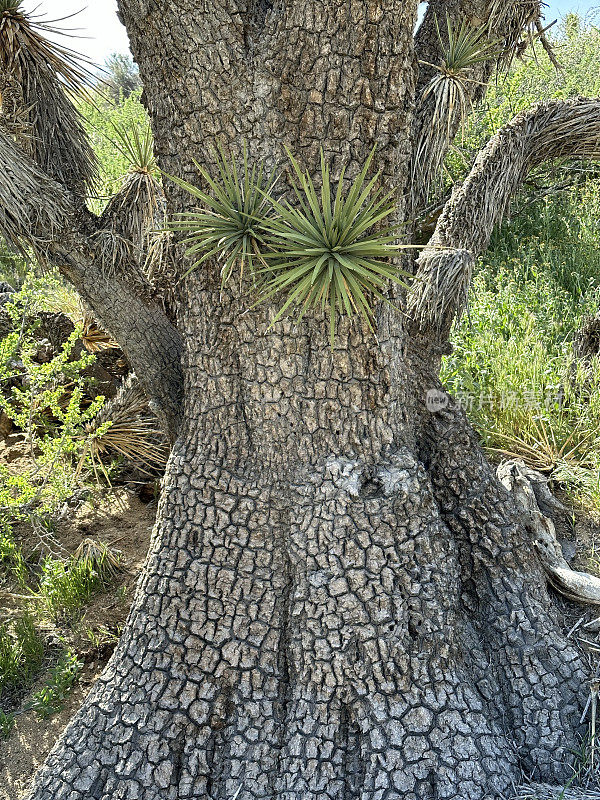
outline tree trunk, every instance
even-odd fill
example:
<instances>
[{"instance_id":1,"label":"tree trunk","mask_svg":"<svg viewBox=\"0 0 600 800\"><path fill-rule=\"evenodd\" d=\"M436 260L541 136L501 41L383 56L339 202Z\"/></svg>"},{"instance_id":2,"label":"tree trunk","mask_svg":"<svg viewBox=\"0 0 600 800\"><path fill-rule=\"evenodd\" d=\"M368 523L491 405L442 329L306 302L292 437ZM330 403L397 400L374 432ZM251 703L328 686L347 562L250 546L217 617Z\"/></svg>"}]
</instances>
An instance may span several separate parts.
<instances>
[{"instance_id":1,"label":"tree trunk","mask_svg":"<svg viewBox=\"0 0 600 800\"><path fill-rule=\"evenodd\" d=\"M276 305L249 306L238 286L221 292L216 265L191 274L180 286L178 326L184 340L184 410L166 475L150 552L124 634L107 668L35 780L32 800L296 799L498 800L509 795L523 772L547 782L566 782L587 691L586 677L576 652L561 632L539 562L507 492L494 477L464 416L452 401L435 414L425 407L426 391L438 388L440 341L414 333L395 309L378 309L376 338L360 320L339 319L334 352L330 351L326 321L316 313L297 324L286 319L270 327ZM416 77L412 38L417 1L264 3L120 0L141 75L163 170L190 178L193 156L210 165L209 142L223 141L238 153L245 138L252 158L273 166L283 160L283 143L313 169L321 146L337 174L345 162L355 174L375 143L385 186L407 192ZM170 205L180 209L185 198L172 191Z\"/></svg>"}]
</instances>

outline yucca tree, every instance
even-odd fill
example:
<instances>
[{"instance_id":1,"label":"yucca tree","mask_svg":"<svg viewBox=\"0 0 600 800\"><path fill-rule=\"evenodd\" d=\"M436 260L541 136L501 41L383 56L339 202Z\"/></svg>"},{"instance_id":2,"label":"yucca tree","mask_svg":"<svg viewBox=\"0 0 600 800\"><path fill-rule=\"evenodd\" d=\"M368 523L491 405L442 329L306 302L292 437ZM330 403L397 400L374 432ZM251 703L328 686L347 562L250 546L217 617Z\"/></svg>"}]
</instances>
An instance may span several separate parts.
<instances>
[{"instance_id":1,"label":"yucca tree","mask_svg":"<svg viewBox=\"0 0 600 800\"><path fill-rule=\"evenodd\" d=\"M376 283L369 320L336 304L334 349L330 348L328 309L309 301L301 320L281 311L289 287L281 285L259 303L247 265L223 282L227 241L195 269L174 234L174 303L165 310L161 294L126 254L111 261L104 221L86 212L69 179L52 180L43 157L31 158L13 135L0 136L0 225L12 238L34 245L76 285L102 326L120 343L173 442L150 551L122 639L105 672L34 781L32 800L181 800L185 798L423 800L498 800L509 797L522 777L563 786L569 781L588 691L586 665L557 617L526 518L497 480L461 410L439 390L438 369L453 322L464 306L472 266L529 168L556 156L599 157L600 100L541 103L494 136L445 207L429 247L380 259L415 275L408 290L393 280ZM260 3L119 0L143 83L160 169L210 196L209 179L222 188L219 147L244 171L244 144L250 172L278 175L279 223L271 225L261 282L314 255L296 233L329 207L320 153L343 203L376 145L365 179L382 198L391 192L395 211L378 224L399 227L400 243L411 243L414 220L429 198L419 176L433 176L427 163L415 168L421 132L431 127L437 104L423 94L444 63L447 31L485 28L490 57L471 65L463 112L482 95L496 64L519 50L543 12L539 0L431 1L415 36L418 0ZM170 218L196 211L199 203L184 186L164 179ZM443 153L461 125L457 104L435 151ZM288 147L307 183L303 189L284 149ZM326 229L326 261L339 247Z\"/></svg>"},{"instance_id":2,"label":"yucca tree","mask_svg":"<svg viewBox=\"0 0 600 800\"><path fill-rule=\"evenodd\" d=\"M128 162L129 168L123 179L121 187L110 199L101 217L101 229L98 235L100 247L105 249L104 263L114 269L122 268L123 263L130 259L141 269L147 268L147 260L155 234L164 223L165 203L158 169L154 155L152 133L149 124L128 128L114 124L111 140L114 146Z\"/></svg>"}]
</instances>

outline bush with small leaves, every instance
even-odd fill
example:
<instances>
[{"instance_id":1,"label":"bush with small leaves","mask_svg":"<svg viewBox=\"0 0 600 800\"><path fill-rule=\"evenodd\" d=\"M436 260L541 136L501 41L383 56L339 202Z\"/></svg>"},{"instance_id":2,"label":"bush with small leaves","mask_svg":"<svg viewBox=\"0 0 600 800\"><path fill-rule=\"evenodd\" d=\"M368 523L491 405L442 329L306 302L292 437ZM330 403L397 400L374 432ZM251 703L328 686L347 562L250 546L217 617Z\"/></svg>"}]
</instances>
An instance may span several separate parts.
<instances>
[{"instance_id":1,"label":"bush with small leaves","mask_svg":"<svg viewBox=\"0 0 600 800\"><path fill-rule=\"evenodd\" d=\"M50 675L44 686L38 691L34 693L32 700L28 707L32 709L42 718L46 718L62 710L64 701L83 669L83 663L72 651L67 651L61 657L55 667L51 670Z\"/></svg>"}]
</instances>

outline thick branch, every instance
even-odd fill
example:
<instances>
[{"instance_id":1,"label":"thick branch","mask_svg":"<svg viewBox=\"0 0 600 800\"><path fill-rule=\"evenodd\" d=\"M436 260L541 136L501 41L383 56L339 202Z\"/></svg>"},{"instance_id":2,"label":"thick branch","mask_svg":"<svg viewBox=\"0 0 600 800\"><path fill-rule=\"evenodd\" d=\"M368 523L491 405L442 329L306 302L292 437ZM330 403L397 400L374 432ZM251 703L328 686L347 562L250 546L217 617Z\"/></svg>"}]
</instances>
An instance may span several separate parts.
<instances>
[{"instance_id":1,"label":"thick branch","mask_svg":"<svg viewBox=\"0 0 600 800\"><path fill-rule=\"evenodd\" d=\"M500 4L494 0L432 0L415 37L415 54L418 61L417 104L413 128L414 147L412 159L413 187L413 214L421 209L426 202L430 188L439 175L448 149L470 110L484 97L490 76L499 65L508 61L519 51L534 29L541 28L542 4L539 0L509 0ZM455 78L447 77L448 82L454 80L460 87L461 102L440 102L435 92L428 92L431 80L441 75L437 67L445 63L445 40L448 21L455 32L462 25L485 32L485 38L498 45L492 51L489 59L458 71Z\"/></svg>"},{"instance_id":2,"label":"thick branch","mask_svg":"<svg viewBox=\"0 0 600 800\"><path fill-rule=\"evenodd\" d=\"M172 440L177 428L182 396L182 376L181 359L183 347L181 336L165 315L161 307L151 296L151 289L132 264L131 271L107 269L106 247L96 218L85 210L78 209L75 199L66 189L48 176L0 128L0 233L17 246L29 245L42 258L56 265L93 309L101 325L118 341L147 392L151 405Z\"/></svg>"},{"instance_id":3,"label":"thick branch","mask_svg":"<svg viewBox=\"0 0 600 800\"><path fill-rule=\"evenodd\" d=\"M456 187L439 220L428 247L418 259L418 278L408 298L408 313L417 332L445 340L448 336L453 320L461 314L465 307L474 261L487 247L494 227L506 212L511 198L521 186L530 170L544 161L563 157L600 158L600 99L578 99L544 102L522 113L496 133L478 156L466 180Z\"/></svg>"}]
</instances>

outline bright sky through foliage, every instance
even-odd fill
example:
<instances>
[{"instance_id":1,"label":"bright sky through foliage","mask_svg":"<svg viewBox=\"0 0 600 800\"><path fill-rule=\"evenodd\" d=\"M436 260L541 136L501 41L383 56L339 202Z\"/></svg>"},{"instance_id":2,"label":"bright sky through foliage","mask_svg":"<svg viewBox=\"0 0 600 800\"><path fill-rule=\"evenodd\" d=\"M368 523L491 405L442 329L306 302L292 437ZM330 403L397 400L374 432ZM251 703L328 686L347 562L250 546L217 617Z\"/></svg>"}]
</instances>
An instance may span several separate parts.
<instances>
[{"instance_id":1,"label":"bright sky through foliage","mask_svg":"<svg viewBox=\"0 0 600 800\"><path fill-rule=\"evenodd\" d=\"M80 11L76 16L62 23L71 29L78 28L77 33L89 38L67 40L73 47L86 55L97 64L102 64L112 52L128 52L128 42L125 30L117 18L117 0L38 0L25 0L24 5L26 9L37 9L37 13L46 15L50 20ZM584 16L592 9L598 9L600 18L600 0L549 0L545 18L549 21L574 10Z\"/></svg>"},{"instance_id":2,"label":"bright sky through foliage","mask_svg":"<svg viewBox=\"0 0 600 800\"><path fill-rule=\"evenodd\" d=\"M78 38L59 38L60 42L84 54L96 64L101 65L112 52L128 52L129 47L126 31L117 18L117 0L24 0L23 6L27 10L35 10L35 14L53 20L78 12L75 16L58 23L59 27L69 28Z\"/></svg>"}]
</instances>

